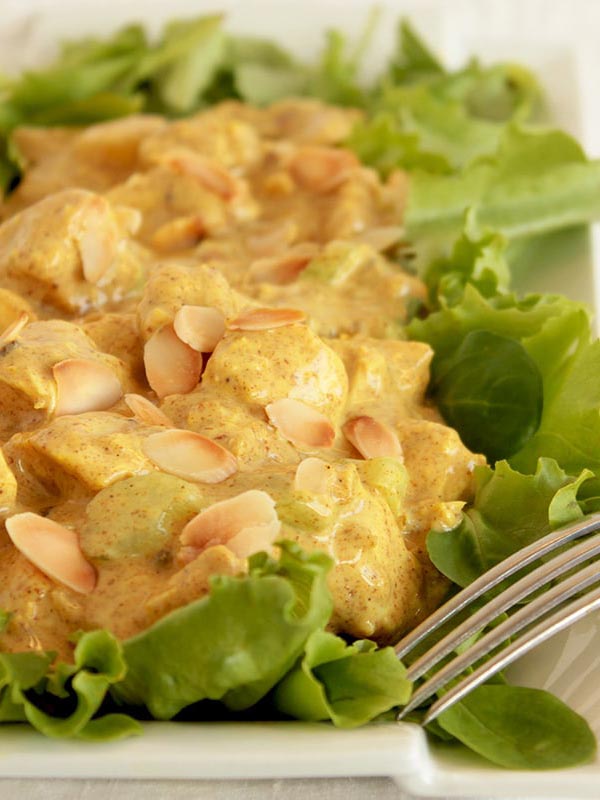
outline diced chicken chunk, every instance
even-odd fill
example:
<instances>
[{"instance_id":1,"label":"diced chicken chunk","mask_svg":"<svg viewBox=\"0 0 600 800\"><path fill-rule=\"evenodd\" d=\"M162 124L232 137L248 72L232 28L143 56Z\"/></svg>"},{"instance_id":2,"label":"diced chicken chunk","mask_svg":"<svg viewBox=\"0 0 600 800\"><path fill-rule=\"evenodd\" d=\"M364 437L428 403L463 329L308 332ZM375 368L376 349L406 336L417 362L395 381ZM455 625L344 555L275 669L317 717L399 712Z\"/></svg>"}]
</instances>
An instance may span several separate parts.
<instances>
[{"instance_id":1,"label":"diced chicken chunk","mask_svg":"<svg viewBox=\"0 0 600 800\"><path fill-rule=\"evenodd\" d=\"M129 243L128 234L109 203L103 198L86 191L73 189L48 196L0 225L0 277L6 287L21 294L36 308L51 306L67 314L81 313L103 306L108 299L122 299L139 288L144 272L140 251Z\"/></svg>"},{"instance_id":2,"label":"diced chicken chunk","mask_svg":"<svg viewBox=\"0 0 600 800\"><path fill-rule=\"evenodd\" d=\"M85 388L77 379L71 389L66 385L60 388L55 370L57 365L69 361L84 362L98 367L101 372L100 380L104 380L105 374L125 391L131 391L133 387L126 365L120 360L97 349L91 339L77 325L61 320L36 321L26 326L14 341L10 342L0 349L0 438L5 439L20 431L25 431L50 418L59 408L59 400L63 405L69 398L61 395L70 390L75 395ZM120 391L112 403L119 399Z\"/></svg>"}]
</instances>

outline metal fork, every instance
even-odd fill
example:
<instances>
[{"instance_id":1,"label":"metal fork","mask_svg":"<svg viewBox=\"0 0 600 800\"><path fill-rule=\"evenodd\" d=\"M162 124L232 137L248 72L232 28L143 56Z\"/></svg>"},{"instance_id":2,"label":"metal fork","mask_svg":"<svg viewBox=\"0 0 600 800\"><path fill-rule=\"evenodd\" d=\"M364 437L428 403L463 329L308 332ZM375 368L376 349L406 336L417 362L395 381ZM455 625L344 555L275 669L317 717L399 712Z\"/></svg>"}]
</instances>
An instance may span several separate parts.
<instances>
[{"instance_id":1,"label":"metal fork","mask_svg":"<svg viewBox=\"0 0 600 800\"><path fill-rule=\"evenodd\" d=\"M593 588L595 584L600 584L600 562L592 560L600 554L600 533L592 536L600 529L600 512L551 533L520 550L485 573L432 614L396 645L395 649L398 659L404 658L430 635L504 580L522 570L562 546L571 546L526 574L476 610L410 665L407 676L413 682L433 669L463 643L516 604L542 587L548 588L447 662L415 691L410 701L397 715L399 721L458 677L466 669L522 631L521 635L450 688L430 707L423 720L423 724L430 722L476 687L537 645L600 607L600 586ZM548 587L549 583L568 572L572 573L565 579ZM553 614L548 613L558 606L559 610Z\"/></svg>"}]
</instances>

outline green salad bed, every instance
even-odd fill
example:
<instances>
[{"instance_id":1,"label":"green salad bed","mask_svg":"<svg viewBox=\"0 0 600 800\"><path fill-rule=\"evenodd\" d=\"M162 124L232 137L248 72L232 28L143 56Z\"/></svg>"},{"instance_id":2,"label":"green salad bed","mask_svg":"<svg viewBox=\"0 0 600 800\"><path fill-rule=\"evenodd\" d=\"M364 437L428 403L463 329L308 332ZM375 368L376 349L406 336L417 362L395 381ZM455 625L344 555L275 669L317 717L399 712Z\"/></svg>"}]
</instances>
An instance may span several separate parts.
<instances>
[{"instance_id":1,"label":"green salad bed","mask_svg":"<svg viewBox=\"0 0 600 800\"><path fill-rule=\"evenodd\" d=\"M406 239L397 256L404 267L418 271L430 290L427 306L415 307L406 335L431 345L435 353L430 391L448 423L457 429L468 448L485 454L491 466L478 468L476 498L453 531L429 533L428 549L435 566L462 587L511 553L557 527L600 509L600 344L593 338L588 308L561 295L520 295L510 290L514 261L527 252L533 265L540 236L586 224L600 217L600 161L588 160L576 140L545 123L543 95L535 76L514 63L483 66L476 61L448 72L405 21L400 24L397 45L388 66L369 87L358 77L370 36L352 47L339 32L330 32L317 64L299 63L273 42L227 34L220 15L170 23L157 41L149 41L140 25L128 26L109 39L69 42L54 65L13 79L0 79L0 187L7 193L18 182L21 164L10 134L15 125L82 125L146 110L180 117L229 97L261 105L289 96L307 95L367 111L345 142L363 161L384 173L402 167L411 177L405 221ZM122 643L105 630L78 634L74 664L55 663L53 654L0 653L0 721L26 721L46 736L101 740L141 733L141 719L278 719L329 720L343 728L394 717L413 689L393 651L365 640L349 643L325 630L333 605L326 585L329 557L283 542L278 561L257 553L245 578L214 577L210 595L173 612L136 637ZM459 741L502 767L530 769L573 766L593 759L597 743L586 721L544 691L509 686L500 675L442 714L429 728L433 737Z\"/></svg>"}]
</instances>

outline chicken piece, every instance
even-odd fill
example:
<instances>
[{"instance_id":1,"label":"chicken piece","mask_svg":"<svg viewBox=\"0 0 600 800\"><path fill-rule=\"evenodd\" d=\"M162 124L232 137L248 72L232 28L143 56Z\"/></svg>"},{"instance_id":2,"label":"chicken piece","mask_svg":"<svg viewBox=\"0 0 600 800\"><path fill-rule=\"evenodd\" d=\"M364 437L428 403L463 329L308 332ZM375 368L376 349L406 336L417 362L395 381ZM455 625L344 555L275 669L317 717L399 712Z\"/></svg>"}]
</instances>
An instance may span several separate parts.
<instances>
[{"instance_id":1,"label":"chicken piece","mask_svg":"<svg viewBox=\"0 0 600 800\"><path fill-rule=\"evenodd\" d=\"M406 320L409 303L414 302L414 298L426 299L426 289L420 281L404 272L381 256L370 245L344 241L334 241L325 247L321 253L311 260L295 281L284 285L262 282L253 285L249 282L244 285L244 291L257 301L265 304L303 309L310 316L312 326L322 337L359 336L380 338L398 337Z\"/></svg>"},{"instance_id":2,"label":"chicken piece","mask_svg":"<svg viewBox=\"0 0 600 800\"><path fill-rule=\"evenodd\" d=\"M438 422L422 419L404 419L397 423L396 429L403 449L404 461L409 477L407 494L405 527L413 548L425 553L424 538L432 527L450 528L459 522L461 505L472 496L474 489L473 473L475 466L486 464L483 455L474 454L464 446L455 430Z\"/></svg>"},{"instance_id":3,"label":"chicken piece","mask_svg":"<svg viewBox=\"0 0 600 800\"><path fill-rule=\"evenodd\" d=\"M235 455L242 470L255 469L266 464L296 464L301 452L313 449L292 443L267 417L268 407L277 401L290 399L318 412L334 434L343 414L347 388L347 378L342 362L332 350L304 325L296 324L283 327L256 331L231 331L221 340L208 360L201 384L196 390L186 395L173 395L163 402L162 409L174 422L204 435L220 443Z\"/></svg>"},{"instance_id":4,"label":"chicken piece","mask_svg":"<svg viewBox=\"0 0 600 800\"><path fill-rule=\"evenodd\" d=\"M38 508L57 504L64 499L79 499L84 498L125 477L150 472L156 468L142 451L142 442L147 436L164 428L145 426L132 419L111 412L90 412L77 415L58 417L43 427L33 431L15 434L5 446L5 453L9 466L14 470L19 486L19 499L22 504Z\"/></svg>"},{"instance_id":5,"label":"chicken piece","mask_svg":"<svg viewBox=\"0 0 600 800\"><path fill-rule=\"evenodd\" d=\"M0 288L0 332L2 332L18 319L23 314L27 314L29 321L35 320L36 315L31 306L25 299L18 294L7 289Z\"/></svg>"},{"instance_id":6,"label":"chicken piece","mask_svg":"<svg viewBox=\"0 0 600 800\"><path fill-rule=\"evenodd\" d=\"M213 391L223 398L232 398L250 408L262 408L282 398L290 398L317 409L335 424L342 418L347 393L347 377L343 364L335 352L305 325L296 324L267 330L247 331L231 331L222 339L209 359L203 376L201 391Z\"/></svg>"},{"instance_id":7,"label":"chicken piece","mask_svg":"<svg viewBox=\"0 0 600 800\"><path fill-rule=\"evenodd\" d=\"M55 594L68 594L71 606L79 610L80 605L74 592L59 587L38 569L9 542L0 548L0 571L2 578L0 585L0 607L10 613L9 621L2 634L2 649L6 652L38 651L57 650L64 656L68 656L72 651L72 647L67 642L74 629L55 602Z\"/></svg>"},{"instance_id":8,"label":"chicken piece","mask_svg":"<svg viewBox=\"0 0 600 800\"><path fill-rule=\"evenodd\" d=\"M243 307L248 305L248 301L242 295L231 289L226 279L216 270L206 265L172 261L159 264L151 271L138 307L139 328L142 337L145 341L157 330L172 322L176 313L183 305L204 306L216 308L227 318L236 316Z\"/></svg>"},{"instance_id":9,"label":"chicken piece","mask_svg":"<svg viewBox=\"0 0 600 800\"><path fill-rule=\"evenodd\" d=\"M23 179L9 200L8 209L14 212L39 201L49 195L72 187L102 192L123 181L138 168L138 150L140 143L167 124L162 117L150 115L133 115L129 117L96 124L82 130L59 128L46 129L25 127L17 128L13 134L16 147L26 163Z\"/></svg>"},{"instance_id":10,"label":"chicken piece","mask_svg":"<svg viewBox=\"0 0 600 800\"><path fill-rule=\"evenodd\" d=\"M97 365L108 372L108 380L112 379L121 390L116 392L112 405L123 391L134 391L135 387L126 366L121 360L98 350L91 339L77 325L62 320L36 321L26 326L15 340L4 345L0 350L0 438L5 439L20 431L26 431L47 420L70 398L62 396L54 367L62 362L74 359ZM75 394L82 388L77 380L70 390ZM69 386L63 386L62 393L69 391ZM105 380L102 374L99 380Z\"/></svg>"},{"instance_id":11,"label":"chicken piece","mask_svg":"<svg viewBox=\"0 0 600 800\"><path fill-rule=\"evenodd\" d=\"M104 198L87 191L72 189L49 196L0 225L0 276L6 287L22 295L36 309L45 310L48 305L66 314L82 313L105 305L107 301L118 301L139 289L144 273L143 252L127 239L129 233L123 221Z\"/></svg>"},{"instance_id":12,"label":"chicken piece","mask_svg":"<svg viewBox=\"0 0 600 800\"><path fill-rule=\"evenodd\" d=\"M143 348L139 333L137 316L133 313L103 313L90 315L81 322L81 327L93 341L98 349L119 359L126 365L133 379L141 384L145 384L145 376L143 360Z\"/></svg>"},{"instance_id":13,"label":"chicken piece","mask_svg":"<svg viewBox=\"0 0 600 800\"><path fill-rule=\"evenodd\" d=\"M257 163L262 155L262 144L259 135L254 126L233 116L217 106L186 119L178 120L145 138L140 149L140 158L148 165L159 163L165 152L181 146L198 153L228 169L244 169Z\"/></svg>"},{"instance_id":14,"label":"chicken piece","mask_svg":"<svg viewBox=\"0 0 600 800\"><path fill-rule=\"evenodd\" d=\"M161 163L145 172L135 173L125 182L111 189L106 196L113 204L136 208L142 215L142 222L138 235L139 240L153 247L160 247L168 227L183 220L196 220L197 242L205 235L219 233L226 229L230 222L255 217L258 211L244 184L237 180L239 191L232 197L224 196L206 180L204 174L197 174L193 151L174 151L162 155ZM202 169L211 167L202 163Z\"/></svg>"},{"instance_id":15,"label":"chicken piece","mask_svg":"<svg viewBox=\"0 0 600 800\"><path fill-rule=\"evenodd\" d=\"M15 506L17 493L17 484L16 479L7 462L2 449L0 447L0 518L6 516L11 513Z\"/></svg>"},{"instance_id":16,"label":"chicken piece","mask_svg":"<svg viewBox=\"0 0 600 800\"><path fill-rule=\"evenodd\" d=\"M247 570L247 560L238 558L226 547L222 545L216 545L205 550L191 562L175 573L170 578L165 589L154 594L147 602L144 609L146 617L145 624L149 625L172 610L188 604L208 594L210 587L210 578L215 575L223 575L234 576L244 574Z\"/></svg>"},{"instance_id":17,"label":"chicken piece","mask_svg":"<svg viewBox=\"0 0 600 800\"><path fill-rule=\"evenodd\" d=\"M348 400L346 410L347 418L369 415L388 425L393 425L402 418L421 415L425 402L425 394L429 380L429 366L434 353L428 345L421 342L357 337L344 339L333 339L328 343L343 361L349 378Z\"/></svg>"},{"instance_id":18,"label":"chicken piece","mask_svg":"<svg viewBox=\"0 0 600 800\"><path fill-rule=\"evenodd\" d=\"M231 397L223 397L220 392L211 390L201 385L197 390L184 395L171 395L163 401L161 408L176 425L192 430L217 442L231 452L236 457L240 471L255 470L262 467L280 464L296 464L300 458L298 450L279 433L268 421L262 408L251 409Z\"/></svg>"},{"instance_id":19,"label":"chicken piece","mask_svg":"<svg viewBox=\"0 0 600 800\"><path fill-rule=\"evenodd\" d=\"M297 489L287 503L281 502L278 509L283 525L282 538L291 538L308 550L323 550L335 560L328 582L334 600L334 610L330 625L332 630L360 638L371 637L382 643L392 641L401 631L410 627L421 612L421 564L408 550L389 505L379 492L361 479L356 463L344 461L329 465L323 491Z\"/></svg>"},{"instance_id":20,"label":"chicken piece","mask_svg":"<svg viewBox=\"0 0 600 800\"><path fill-rule=\"evenodd\" d=\"M355 109L338 108L327 105L318 100L307 99L281 100L271 105L264 114L269 119L271 136L294 140L304 144L332 145L342 142L347 138L355 124L363 117L363 113Z\"/></svg>"}]
</instances>

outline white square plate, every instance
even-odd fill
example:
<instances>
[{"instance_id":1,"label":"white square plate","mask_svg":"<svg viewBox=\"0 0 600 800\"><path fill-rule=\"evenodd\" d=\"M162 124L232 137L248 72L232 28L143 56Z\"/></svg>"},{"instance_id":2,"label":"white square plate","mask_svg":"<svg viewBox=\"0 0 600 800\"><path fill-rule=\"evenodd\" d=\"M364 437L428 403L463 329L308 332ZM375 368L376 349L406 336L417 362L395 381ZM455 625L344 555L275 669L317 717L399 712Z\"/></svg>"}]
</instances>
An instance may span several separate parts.
<instances>
[{"instance_id":1,"label":"white square plate","mask_svg":"<svg viewBox=\"0 0 600 800\"><path fill-rule=\"evenodd\" d=\"M0 777L155 778L249 778L393 775L404 790L423 796L545 797L598 798L600 794L600 762L566 771L538 773L498 770L460 748L431 745L420 728L409 724L379 724L352 731L341 731L324 724L265 723L149 723L143 737L116 743L97 744L51 741L17 724L0 728ZM402 3L381 0L382 18L369 69L374 71L392 45L396 17L406 12L431 42L454 64L476 53L485 59L508 58L524 61L542 74L556 120L582 139L590 151L600 156L600 123L595 111L593 78L600 66L585 36L600 28L600 4L579 0L547 2L540 0L463 0ZM165 19L221 8L229 14L229 29L276 38L305 59L317 51L323 30L334 26L356 36L364 23L367 7L361 0L303 0L301 15L284 0L168 0L102 0L4 0L0 33L0 70L15 71L47 60L60 39L92 33L103 34L127 21L141 20L155 31ZM595 616L553 639L511 670L516 682L550 689L587 717L600 738L600 616ZM550 258L546 252L539 267L521 282L524 287L565 293L577 299L595 298L593 259L587 242L575 234L571 252Z\"/></svg>"}]
</instances>

